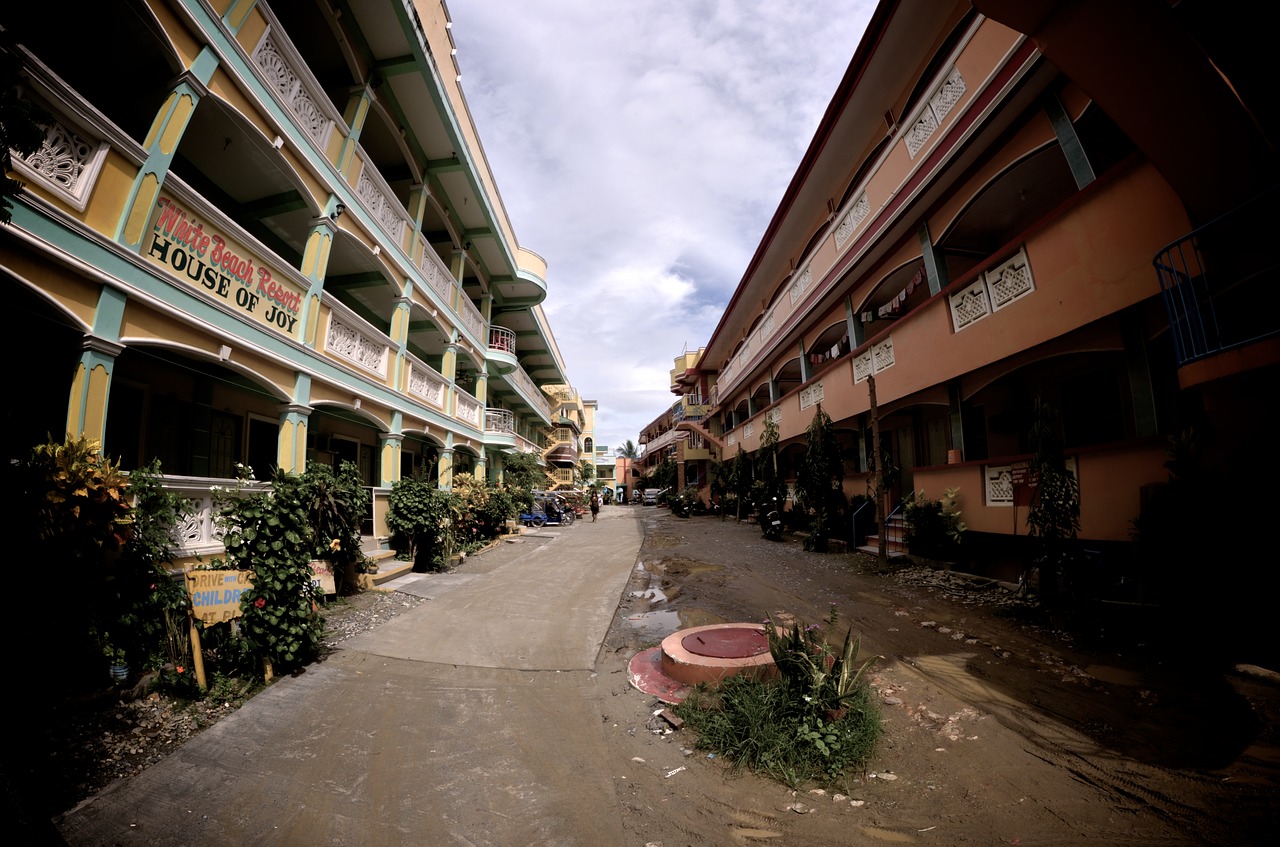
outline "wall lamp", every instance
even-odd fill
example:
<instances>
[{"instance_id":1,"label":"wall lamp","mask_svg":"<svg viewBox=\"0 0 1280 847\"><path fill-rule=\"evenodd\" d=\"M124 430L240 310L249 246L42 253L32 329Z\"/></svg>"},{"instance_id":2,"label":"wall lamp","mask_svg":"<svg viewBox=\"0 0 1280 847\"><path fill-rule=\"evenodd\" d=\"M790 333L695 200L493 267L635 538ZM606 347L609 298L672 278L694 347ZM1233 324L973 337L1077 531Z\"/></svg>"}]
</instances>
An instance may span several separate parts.
<instances>
[{"instance_id":1,"label":"wall lamp","mask_svg":"<svg viewBox=\"0 0 1280 847\"><path fill-rule=\"evenodd\" d=\"M335 221L339 219L346 210L345 204L338 202L335 206L334 210L330 213L330 218Z\"/></svg>"}]
</instances>

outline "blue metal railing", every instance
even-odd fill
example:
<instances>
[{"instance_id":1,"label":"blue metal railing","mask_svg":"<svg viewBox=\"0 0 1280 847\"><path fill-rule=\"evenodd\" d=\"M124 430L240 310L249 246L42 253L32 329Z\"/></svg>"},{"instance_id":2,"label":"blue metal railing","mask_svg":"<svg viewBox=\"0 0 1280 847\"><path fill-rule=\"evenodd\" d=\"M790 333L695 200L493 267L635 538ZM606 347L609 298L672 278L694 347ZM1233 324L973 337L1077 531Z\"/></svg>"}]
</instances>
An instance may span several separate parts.
<instances>
[{"instance_id":1,"label":"blue metal railing","mask_svg":"<svg viewBox=\"0 0 1280 847\"><path fill-rule=\"evenodd\" d=\"M1280 333L1280 253L1273 244L1280 190L1272 189L1166 246L1153 260L1168 316L1175 352L1179 366Z\"/></svg>"}]
</instances>

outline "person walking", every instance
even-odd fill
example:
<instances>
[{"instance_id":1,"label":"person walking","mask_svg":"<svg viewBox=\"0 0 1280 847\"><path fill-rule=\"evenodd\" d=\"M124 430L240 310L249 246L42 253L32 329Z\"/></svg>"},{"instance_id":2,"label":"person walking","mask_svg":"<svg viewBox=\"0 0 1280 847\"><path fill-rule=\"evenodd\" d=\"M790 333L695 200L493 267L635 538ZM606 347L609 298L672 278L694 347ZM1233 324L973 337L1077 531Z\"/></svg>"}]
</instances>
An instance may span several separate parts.
<instances>
[{"instance_id":1,"label":"person walking","mask_svg":"<svg viewBox=\"0 0 1280 847\"><path fill-rule=\"evenodd\" d=\"M592 518L592 522L596 522L597 516L600 509L600 496L598 491L594 490L592 492L590 503L590 509Z\"/></svg>"}]
</instances>

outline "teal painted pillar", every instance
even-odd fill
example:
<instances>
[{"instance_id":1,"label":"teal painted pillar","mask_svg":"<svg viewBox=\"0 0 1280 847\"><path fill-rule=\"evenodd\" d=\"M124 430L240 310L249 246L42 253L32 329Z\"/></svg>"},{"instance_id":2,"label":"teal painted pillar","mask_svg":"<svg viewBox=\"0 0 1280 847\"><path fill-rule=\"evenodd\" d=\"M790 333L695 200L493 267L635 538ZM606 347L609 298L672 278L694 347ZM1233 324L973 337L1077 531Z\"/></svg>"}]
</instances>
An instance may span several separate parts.
<instances>
[{"instance_id":1,"label":"teal painted pillar","mask_svg":"<svg viewBox=\"0 0 1280 847\"><path fill-rule=\"evenodd\" d=\"M919 230L918 235L922 250L922 256L926 271L931 296L939 294L950 282L949 275L943 258L939 252L935 250L928 228L927 223L922 223Z\"/></svg>"},{"instance_id":2,"label":"teal painted pillar","mask_svg":"<svg viewBox=\"0 0 1280 847\"><path fill-rule=\"evenodd\" d=\"M146 239L148 223L180 142L199 102L207 93L207 84L220 62L210 47L205 47L189 69L179 76L153 122L143 145L146 149L146 158L128 192L114 236L115 240L136 252L141 250Z\"/></svg>"}]
</instances>

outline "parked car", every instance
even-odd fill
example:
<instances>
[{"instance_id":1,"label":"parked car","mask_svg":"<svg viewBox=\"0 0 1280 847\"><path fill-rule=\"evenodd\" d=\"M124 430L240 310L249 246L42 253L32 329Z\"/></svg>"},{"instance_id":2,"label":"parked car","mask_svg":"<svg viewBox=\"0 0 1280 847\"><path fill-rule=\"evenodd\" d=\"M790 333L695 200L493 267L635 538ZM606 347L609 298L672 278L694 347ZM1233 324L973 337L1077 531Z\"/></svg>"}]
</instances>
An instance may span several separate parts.
<instances>
[{"instance_id":1,"label":"parked car","mask_svg":"<svg viewBox=\"0 0 1280 847\"><path fill-rule=\"evenodd\" d=\"M657 498L667 489L645 489L643 495L643 505L649 506L652 505L657 505Z\"/></svg>"}]
</instances>

